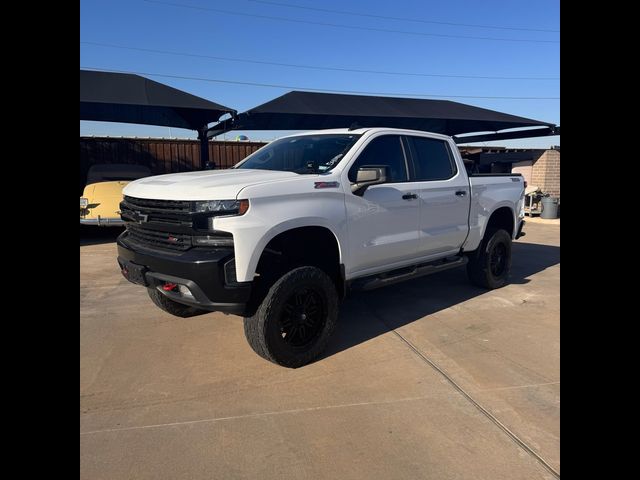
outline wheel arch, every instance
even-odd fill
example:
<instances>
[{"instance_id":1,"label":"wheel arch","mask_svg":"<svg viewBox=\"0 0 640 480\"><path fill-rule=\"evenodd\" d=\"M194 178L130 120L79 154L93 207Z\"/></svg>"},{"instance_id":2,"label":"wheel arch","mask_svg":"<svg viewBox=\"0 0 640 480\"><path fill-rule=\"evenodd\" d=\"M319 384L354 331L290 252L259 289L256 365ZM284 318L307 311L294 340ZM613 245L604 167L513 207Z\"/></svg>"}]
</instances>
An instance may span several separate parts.
<instances>
[{"instance_id":1,"label":"wheel arch","mask_svg":"<svg viewBox=\"0 0 640 480\"><path fill-rule=\"evenodd\" d=\"M275 240L284 235L291 235L297 232L321 232L327 238L331 238L336 249L337 262L338 266L343 263L343 254L345 250L345 242L329 222L324 219L310 217L312 218L289 220L274 226L265 233L257 244L249 261L248 270L253 273L256 273L260 261L263 257L265 253L265 249Z\"/></svg>"},{"instance_id":2,"label":"wheel arch","mask_svg":"<svg viewBox=\"0 0 640 480\"><path fill-rule=\"evenodd\" d=\"M484 227L481 238L484 238L487 232L496 229L503 229L507 231L513 240L515 235L515 231L517 223L514 210L510 204L500 204L492 211Z\"/></svg>"}]
</instances>

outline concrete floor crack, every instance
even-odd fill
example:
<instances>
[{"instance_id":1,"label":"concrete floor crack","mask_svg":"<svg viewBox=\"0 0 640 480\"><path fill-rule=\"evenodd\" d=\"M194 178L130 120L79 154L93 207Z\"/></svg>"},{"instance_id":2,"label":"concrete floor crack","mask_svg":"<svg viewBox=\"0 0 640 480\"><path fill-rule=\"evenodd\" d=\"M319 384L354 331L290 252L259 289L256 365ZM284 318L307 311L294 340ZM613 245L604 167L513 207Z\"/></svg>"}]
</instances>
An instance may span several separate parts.
<instances>
[{"instance_id":1,"label":"concrete floor crack","mask_svg":"<svg viewBox=\"0 0 640 480\"><path fill-rule=\"evenodd\" d=\"M553 475L559 479L561 475L552 466L531 447L522 440L513 432L485 408L472 397L460 386L441 368L419 350L409 341L394 329L391 329L392 332L424 361L439 373L460 393L471 403L485 416L508 435L511 439L539 462ZM378 317L383 323L384 321Z\"/></svg>"}]
</instances>

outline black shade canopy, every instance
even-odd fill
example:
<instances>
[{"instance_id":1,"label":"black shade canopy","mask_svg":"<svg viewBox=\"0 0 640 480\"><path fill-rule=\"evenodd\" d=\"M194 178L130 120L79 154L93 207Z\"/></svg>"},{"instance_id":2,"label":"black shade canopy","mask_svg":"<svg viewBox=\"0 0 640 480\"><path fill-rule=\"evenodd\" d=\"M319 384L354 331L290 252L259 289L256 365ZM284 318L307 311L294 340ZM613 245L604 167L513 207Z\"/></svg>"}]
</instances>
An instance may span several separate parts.
<instances>
[{"instance_id":1,"label":"black shade canopy","mask_svg":"<svg viewBox=\"0 0 640 480\"><path fill-rule=\"evenodd\" d=\"M224 113L236 113L232 109L137 75L96 71L80 70L80 120L87 120L117 122L156 125L198 130L209 123L217 121Z\"/></svg>"},{"instance_id":2,"label":"black shade canopy","mask_svg":"<svg viewBox=\"0 0 640 480\"><path fill-rule=\"evenodd\" d=\"M212 130L309 130L331 128L348 128L355 124L359 127L390 127L429 131L453 136L458 134L485 131L495 131L512 128L537 126L554 128L553 124L450 101L439 100L320 93L292 91L273 100L251 109L239 115L233 122L227 121L220 125L212 127Z\"/></svg>"}]
</instances>

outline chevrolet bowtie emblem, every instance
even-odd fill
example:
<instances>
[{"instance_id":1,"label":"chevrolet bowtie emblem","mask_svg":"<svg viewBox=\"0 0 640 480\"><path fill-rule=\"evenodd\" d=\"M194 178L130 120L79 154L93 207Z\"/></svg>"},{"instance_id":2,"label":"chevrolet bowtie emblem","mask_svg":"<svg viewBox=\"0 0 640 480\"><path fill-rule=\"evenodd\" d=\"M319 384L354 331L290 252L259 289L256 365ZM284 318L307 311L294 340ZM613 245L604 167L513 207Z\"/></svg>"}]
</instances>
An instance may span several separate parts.
<instances>
[{"instance_id":1,"label":"chevrolet bowtie emblem","mask_svg":"<svg viewBox=\"0 0 640 480\"><path fill-rule=\"evenodd\" d=\"M148 221L148 216L147 214L143 214L139 211L135 211L136 217L136 221L140 224Z\"/></svg>"}]
</instances>

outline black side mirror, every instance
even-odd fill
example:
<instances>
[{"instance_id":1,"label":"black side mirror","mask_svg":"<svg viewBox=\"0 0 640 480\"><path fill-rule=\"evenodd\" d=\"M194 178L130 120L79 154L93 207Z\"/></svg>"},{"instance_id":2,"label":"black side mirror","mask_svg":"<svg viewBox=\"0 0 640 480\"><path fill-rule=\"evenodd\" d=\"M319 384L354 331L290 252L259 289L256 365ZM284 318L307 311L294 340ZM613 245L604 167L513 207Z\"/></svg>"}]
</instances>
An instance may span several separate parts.
<instances>
[{"instance_id":1,"label":"black side mirror","mask_svg":"<svg viewBox=\"0 0 640 480\"><path fill-rule=\"evenodd\" d=\"M356 183L352 185L352 192L356 195L362 196L369 186L379 184L385 183L387 177L386 172L387 166L363 166L358 169L356 177Z\"/></svg>"}]
</instances>

